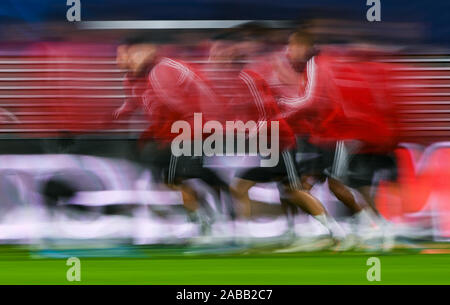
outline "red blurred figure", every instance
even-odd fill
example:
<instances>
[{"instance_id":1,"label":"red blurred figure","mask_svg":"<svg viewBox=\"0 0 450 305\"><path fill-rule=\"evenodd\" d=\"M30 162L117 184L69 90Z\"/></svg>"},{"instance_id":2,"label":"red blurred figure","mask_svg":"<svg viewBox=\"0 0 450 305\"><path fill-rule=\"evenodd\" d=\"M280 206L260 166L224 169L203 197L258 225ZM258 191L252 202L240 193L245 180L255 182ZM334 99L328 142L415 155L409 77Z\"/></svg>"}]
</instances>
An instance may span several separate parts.
<instances>
[{"instance_id":1,"label":"red blurred figure","mask_svg":"<svg viewBox=\"0 0 450 305\"><path fill-rule=\"evenodd\" d=\"M175 137L179 137L178 131L173 130L173 124L178 121L183 121L189 124L191 132L184 139L183 145L195 145L195 141L201 141L204 135L196 133L195 129L204 126L195 126L194 119L196 113L203 114L205 122L207 119L215 99L215 94L204 77L193 67L181 61L161 56L159 47L146 37L140 37L128 43L127 54L123 55L120 48L117 61L121 64L126 61L129 72L125 81L125 85L128 89L129 97L119 109L113 115L118 118L133 111L139 107L143 109L149 121L149 126L139 139L144 162L150 166L157 182L162 182L170 187L181 191L184 205L192 218L200 221L203 230L210 223L197 207L203 200L191 187L184 183L186 179L199 178L214 188L220 197L220 190L227 189L226 185L214 172L202 166L202 156L186 155L177 156L173 154L171 144Z\"/></svg>"},{"instance_id":2,"label":"red blurred figure","mask_svg":"<svg viewBox=\"0 0 450 305\"><path fill-rule=\"evenodd\" d=\"M346 112L347 103L341 93L347 89L343 85L352 83L351 76L345 75L341 80L335 75L339 57L316 50L311 36L305 32L300 31L290 35L288 47L284 53L277 53L252 64L250 68L260 74L269 84L281 110L282 114L298 136L300 157L298 161L298 166L302 176L302 186L309 190L317 180L328 178L328 186L335 196L349 208L360 222L368 221L368 215L356 201L353 195L343 182L347 180L345 168L348 159L347 153L351 148L341 140L353 140L364 141L365 139L356 136L352 126L358 119ZM364 90L363 98L371 94L370 87L365 84L359 88L349 85L347 93L351 95L359 90ZM360 105L352 105L357 112L365 107Z\"/></svg>"},{"instance_id":3,"label":"red blurred figure","mask_svg":"<svg viewBox=\"0 0 450 305\"><path fill-rule=\"evenodd\" d=\"M265 123L276 121L279 125L279 135L277 140L279 144L279 161L275 167L254 167L239 173L236 177L232 187L233 194L241 206L241 215L245 218L251 217L251 202L248 191L259 182L277 182L281 191L282 201L287 200L292 204L300 207L311 215L327 228L333 237L339 240L345 238L345 233L334 220L325 210L320 201L307 192L302 190L296 169L292 152L295 147L295 137L289 125L282 116L268 84L261 76L249 69L236 69L237 73L233 76L229 75L235 83L233 87L233 94L229 100L228 109L232 111L232 116L234 120L258 122L258 127ZM229 66L236 65L238 60L244 59L251 54L253 43L239 40L226 43L222 42L212 48L211 53L211 59L221 60L222 65ZM257 133L262 132L258 128Z\"/></svg>"}]
</instances>

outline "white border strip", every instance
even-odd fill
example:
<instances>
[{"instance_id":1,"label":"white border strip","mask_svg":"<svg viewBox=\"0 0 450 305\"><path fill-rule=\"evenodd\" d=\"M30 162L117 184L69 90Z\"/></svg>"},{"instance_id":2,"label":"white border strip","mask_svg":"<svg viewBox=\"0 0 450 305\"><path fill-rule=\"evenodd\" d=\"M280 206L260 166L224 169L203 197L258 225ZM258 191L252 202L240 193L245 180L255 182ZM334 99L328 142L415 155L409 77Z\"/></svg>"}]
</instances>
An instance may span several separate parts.
<instances>
[{"instance_id":1,"label":"white border strip","mask_svg":"<svg viewBox=\"0 0 450 305\"><path fill-rule=\"evenodd\" d=\"M79 28L84 29L209 29L218 28L216 29L231 28L251 21L253 20L135 20L126 20L122 21L86 21L80 22Z\"/></svg>"}]
</instances>

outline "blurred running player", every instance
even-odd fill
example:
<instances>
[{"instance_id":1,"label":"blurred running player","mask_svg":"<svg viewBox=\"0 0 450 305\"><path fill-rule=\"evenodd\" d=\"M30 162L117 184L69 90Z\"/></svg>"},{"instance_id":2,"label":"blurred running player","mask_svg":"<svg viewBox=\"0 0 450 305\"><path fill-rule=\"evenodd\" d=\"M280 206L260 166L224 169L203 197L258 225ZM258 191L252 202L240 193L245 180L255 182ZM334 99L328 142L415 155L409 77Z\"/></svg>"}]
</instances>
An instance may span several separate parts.
<instances>
[{"instance_id":1,"label":"blurred running player","mask_svg":"<svg viewBox=\"0 0 450 305\"><path fill-rule=\"evenodd\" d=\"M267 81L276 99L282 115L296 134L298 143L298 152L296 156L296 161L301 177L302 185L305 190L310 190L316 182L327 180L328 186L332 193L353 212L358 222L369 223L370 219L367 213L356 201L351 191L343 184L346 160L348 152L344 148L344 142L338 141L347 137L342 137L343 130L338 128L344 114L341 104L337 100L338 90L331 72L335 58L326 54L319 52L314 46L312 37L302 30L290 35L288 48L283 52L275 53L258 60L249 67Z\"/></svg>"},{"instance_id":2,"label":"blurred running player","mask_svg":"<svg viewBox=\"0 0 450 305\"><path fill-rule=\"evenodd\" d=\"M240 205L240 216L245 219L251 217L251 201L249 197L249 190L259 182L275 182L279 185L280 193L292 203L298 206L311 215L328 229L333 237L337 240L345 238L345 233L334 220L325 210L321 203L314 197L306 191L302 190L295 166L292 151L295 147L295 138L291 128L281 116L276 103L266 82L254 72L244 68L243 70L238 70L232 81L234 90L233 97L229 99L227 114L231 114L232 120L246 122L252 121L257 123L257 129L253 136L259 135L263 130L261 126L266 126L277 121L279 128L278 141L279 149L278 163L272 167L255 167L238 174L232 186L232 192ZM245 51L251 50L252 44L246 41L241 41L238 37L237 41L221 41L211 48L211 59L217 59L228 65L237 59L241 59L248 55ZM247 139L251 137L251 130L244 130L243 133L249 133ZM272 133L268 130L263 137Z\"/></svg>"},{"instance_id":3,"label":"blurred running player","mask_svg":"<svg viewBox=\"0 0 450 305\"><path fill-rule=\"evenodd\" d=\"M207 113L206 109L214 99L214 95L200 75L190 66L180 61L161 56L158 46L146 37L140 37L128 42L126 47L119 47L117 61L119 65L126 66L130 71L125 78L125 87L127 91L127 99L121 107L113 113L115 118L120 118L130 113L139 107L143 108L151 124L141 136L139 142L144 163L148 164L151 169L156 181L161 182L173 189L181 191L184 205L191 219L200 222L203 232L208 230L213 217L211 211L207 210L205 202L186 181L192 178L199 178L215 189L218 198L220 192L228 189L227 185L212 171L202 166L202 156L173 156L171 149L171 142L178 135L172 131L172 124L178 120L188 121L194 131L193 121L194 113ZM185 141L193 146L195 140L192 135ZM203 205L203 213L199 209L199 203Z\"/></svg>"},{"instance_id":4,"label":"blurred running player","mask_svg":"<svg viewBox=\"0 0 450 305\"><path fill-rule=\"evenodd\" d=\"M373 55L377 53L366 44L363 49L353 47L350 54L334 64L333 76L339 84L339 99L345 114L339 126L346 138L352 139L357 142L357 146L352 155L349 156L348 165L348 183L359 190L374 212L378 214L373 197L373 187L377 185L376 176L384 173L384 179L396 180L396 163L394 151L398 143L397 112L392 90L394 81L389 78L389 72L392 67L388 64L375 61Z\"/></svg>"}]
</instances>

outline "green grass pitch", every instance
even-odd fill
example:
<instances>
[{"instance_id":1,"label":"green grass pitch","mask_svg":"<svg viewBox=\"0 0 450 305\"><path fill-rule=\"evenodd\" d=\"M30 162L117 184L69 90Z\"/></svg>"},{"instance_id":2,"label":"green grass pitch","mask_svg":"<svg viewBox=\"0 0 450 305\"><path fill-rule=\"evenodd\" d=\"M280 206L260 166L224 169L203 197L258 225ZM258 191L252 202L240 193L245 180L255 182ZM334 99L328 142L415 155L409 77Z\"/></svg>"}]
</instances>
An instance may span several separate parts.
<instances>
[{"instance_id":1,"label":"green grass pitch","mask_svg":"<svg viewBox=\"0 0 450 305\"><path fill-rule=\"evenodd\" d=\"M450 254L421 254L417 252L396 251L388 254L356 252L339 253L333 252L322 252L279 254L271 253L186 255L182 250L173 249L169 250L145 249L145 257L128 258L112 257L81 257L81 281L75 284L177 284L181 285L192 284L211 284L215 285L236 284L367 284L450 284ZM66 280L66 273L69 267L64 259L35 258L29 250L10 247L0 247L0 284L74 284ZM377 256L381 262L381 282L369 282L366 277L367 270L371 267L366 265L367 258Z\"/></svg>"}]
</instances>

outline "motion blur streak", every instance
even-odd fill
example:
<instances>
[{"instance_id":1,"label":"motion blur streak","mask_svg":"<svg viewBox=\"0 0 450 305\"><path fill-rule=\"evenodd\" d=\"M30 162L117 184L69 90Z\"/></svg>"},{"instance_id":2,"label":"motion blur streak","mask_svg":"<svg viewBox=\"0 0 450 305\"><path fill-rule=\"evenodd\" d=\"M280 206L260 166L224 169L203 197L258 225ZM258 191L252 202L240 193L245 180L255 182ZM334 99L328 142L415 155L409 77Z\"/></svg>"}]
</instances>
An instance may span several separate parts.
<instances>
[{"instance_id":1,"label":"motion blur streak","mask_svg":"<svg viewBox=\"0 0 450 305\"><path fill-rule=\"evenodd\" d=\"M24 24L14 19L0 29L0 243L16 242L47 247L87 247L101 240L108 245L190 244L205 243L214 248L234 244L249 248L270 242L272 252L292 252L328 248L347 244L351 236L358 236L346 249L392 249L417 240L450 241L450 51L443 45L424 44L425 25L418 22L383 22L375 28L364 20L342 17L331 8L326 14L314 10L297 20L191 20L187 23L171 20L135 21L87 21L77 25L66 22L35 22L36 30L19 32L10 30ZM265 170L259 167L262 151L255 156L174 157L169 145L177 135L171 129L173 122L183 119L194 130L194 113L201 113L204 121L257 121L257 127L243 132L249 142L254 134L262 134L262 121L276 121L280 125L278 166ZM210 139L211 131L198 137L189 133L184 139L189 146ZM326 238L334 243L317 248L311 243Z\"/></svg>"}]
</instances>

